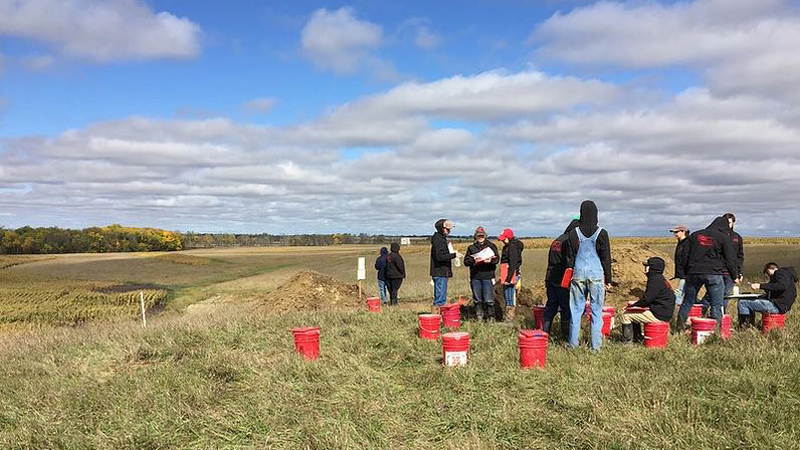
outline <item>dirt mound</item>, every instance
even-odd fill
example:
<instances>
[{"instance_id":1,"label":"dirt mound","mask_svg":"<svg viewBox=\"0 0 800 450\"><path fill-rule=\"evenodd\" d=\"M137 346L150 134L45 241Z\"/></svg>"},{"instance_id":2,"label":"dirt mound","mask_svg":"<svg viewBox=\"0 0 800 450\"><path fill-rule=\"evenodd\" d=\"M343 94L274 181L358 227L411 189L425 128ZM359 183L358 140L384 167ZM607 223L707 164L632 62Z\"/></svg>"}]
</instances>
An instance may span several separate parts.
<instances>
[{"instance_id":1,"label":"dirt mound","mask_svg":"<svg viewBox=\"0 0 800 450\"><path fill-rule=\"evenodd\" d=\"M624 244L612 246L612 266L614 286L612 290L607 293L606 303L615 306L623 306L627 301L639 299L643 293L647 280L644 270L643 262L652 257L660 257L665 260L666 264L665 276L668 280L674 272L674 262L670 256L646 244Z\"/></svg>"},{"instance_id":2,"label":"dirt mound","mask_svg":"<svg viewBox=\"0 0 800 450\"><path fill-rule=\"evenodd\" d=\"M300 310L313 310L361 306L358 296L358 286L354 284L347 284L332 277L309 270L304 270L297 273L286 282L275 290L266 295L263 301L263 309L270 312L286 312Z\"/></svg>"}]
</instances>

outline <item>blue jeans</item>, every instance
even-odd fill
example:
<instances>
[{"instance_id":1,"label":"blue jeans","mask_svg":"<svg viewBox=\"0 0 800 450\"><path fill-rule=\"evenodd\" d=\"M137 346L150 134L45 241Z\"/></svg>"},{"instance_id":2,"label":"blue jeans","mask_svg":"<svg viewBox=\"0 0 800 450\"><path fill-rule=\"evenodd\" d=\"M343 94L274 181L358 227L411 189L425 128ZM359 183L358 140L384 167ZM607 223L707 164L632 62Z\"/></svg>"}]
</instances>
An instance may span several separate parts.
<instances>
[{"instance_id":1,"label":"blue jeans","mask_svg":"<svg viewBox=\"0 0 800 450\"><path fill-rule=\"evenodd\" d=\"M776 306L771 301L764 299L756 299L752 300L742 299L738 301L738 310L739 316L749 316L754 314L757 312L775 314L779 314L780 312Z\"/></svg>"},{"instance_id":2,"label":"blue jeans","mask_svg":"<svg viewBox=\"0 0 800 450\"><path fill-rule=\"evenodd\" d=\"M684 279L679 279L679 282L677 287L674 292L675 296L675 304L679 306L682 304L684 297L685 284L686 280Z\"/></svg>"},{"instance_id":3,"label":"blue jeans","mask_svg":"<svg viewBox=\"0 0 800 450\"><path fill-rule=\"evenodd\" d=\"M561 313L561 321L563 325L569 323L571 317L570 302L570 293L569 289L564 288L547 283L546 287L547 297L547 301L545 307L544 317L543 318L544 322L552 322L556 314Z\"/></svg>"},{"instance_id":4,"label":"blue jeans","mask_svg":"<svg viewBox=\"0 0 800 450\"><path fill-rule=\"evenodd\" d=\"M509 285L504 285L503 288L504 296L506 303L507 307L515 306L515 295L516 289L514 283Z\"/></svg>"},{"instance_id":5,"label":"blue jeans","mask_svg":"<svg viewBox=\"0 0 800 450\"><path fill-rule=\"evenodd\" d=\"M723 314L724 303L724 284L723 275L713 274L695 274L687 276L684 294L684 300L679 310L678 317L678 326L685 324L692 306L697 300L697 293L701 286L705 286L709 294L711 310L710 317L717 320L717 327L719 328Z\"/></svg>"},{"instance_id":6,"label":"blue jeans","mask_svg":"<svg viewBox=\"0 0 800 450\"><path fill-rule=\"evenodd\" d=\"M573 277L570 287L570 306L571 312L569 348L577 348L579 344L579 338L581 319L585 309L585 303L587 295L590 297L591 313L591 348L596 351L600 349L602 342L602 329L603 323L602 310L604 303L605 291L604 280L600 278L577 279Z\"/></svg>"},{"instance_id":7,"label":"blue jeans","mask_svg":"<svg viewBox=\"0 0 800 450\"><path fill-rule=\"evenodd\" d=\"M379 294L381 301L381 303L385 305L386 304L387 288L386 282L383 280L378 279L377 282L378 282L378 286Z\"/></svg>"},{"instance_id":8,"label":"blue jeans","mask_svg":"<svg viewBox=\"0 0 800 450\"><path fill-rule=\"evenodd\" d=\"M732 295L733 291L734 283L733 279L729 276L723 275L724 290L723 301L723 316L728 306L728 301L727 296ZM707 291L702 301L703 309L703 315L707 312L710 306L710 297Z\"/></svg>"},{"instance_id":9,"label":"blue jeans","mask_svg":"<svg viewBox=\"0 0 800 450\"><path fill-rule=\"evenodd\" d=\"M478 279L471 279L471 287L473 295L473 299L476 306L484 304L491 308L494 304L494 287L491 279L484 280Z\"/></svg>"},{"instance_id":10,"label":"blue jeans","mask_svg":"<svg viewBox=\"0 0 800 450\"><path fill-rule=\"evenodd\" d=\"M448 277L437 276L432 278L434 283L434 306L444 306L447 302L447 295Z\"/></svg>"}]
</instances>

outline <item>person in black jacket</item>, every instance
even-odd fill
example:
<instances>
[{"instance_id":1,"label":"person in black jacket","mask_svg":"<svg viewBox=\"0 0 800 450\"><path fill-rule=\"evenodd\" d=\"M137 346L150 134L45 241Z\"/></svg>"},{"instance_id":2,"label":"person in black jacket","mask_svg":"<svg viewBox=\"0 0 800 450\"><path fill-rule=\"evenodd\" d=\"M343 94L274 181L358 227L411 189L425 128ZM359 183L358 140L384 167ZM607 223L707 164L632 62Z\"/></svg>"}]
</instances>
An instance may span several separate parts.
<instances>
[{"instance_id":1,"label":"person in black jacket","mask_svg":"<svg viewBox=\"0 0 800 450\"><path fill-rule=\"evenodd\" d=\"M566 268L566 261L563 254L563 249L571 231L580 225L579 219L573 219L564 232L551 243L548 255L548 264L545 277L545 283L547 298L543 320L543 331L549 334L555 314L561 313L561 334L566 342L569 338L571 312L569 302L569 289L561 286Z\"/></svg>"},{"instance_id":2,"label":"person in black jacket","mask_svg":"<svg viewBox=\"0 0 800 450\"><path fill-rule=\"evenodd\" d=\"M487 235L483 227L478 227L475 231L474 236L475 242L468 247L464 259L464 264L470 268L470 283L477 317L479 321L485 317L487 321L492 320L494 316L494 288L493 281L495 277L496 267L499 258L497 246L486 239ZM493 256L487 259L479 259L474 256L488 248L493 252Z\"/></svg>"},{"instance_id":3,"label":"person in black jacket","mask_svg":"<svg viewBox=\"0 0 800 450\"><path fill-rule=\"evenodd\" d=\"M674 235L677 242L674 255L675 267L673 278L678 280L678 286L675 291L676 305L681 305L683 301L686 276L685 272L685 268L688 257L688 237L690 233L689 229L683 225L677 225L670 230Z\"/></svg>"},{"instance_id":4,"label":"person in black jacket","mask_svg":"<svg viewBox=\"0 0 800 450\"><path fill-rule=\"evenodd\" d=\"M727 270L724 271L723 276L724 287L723 314L728 308L728 296L733 295L734 286L739 284L742 281L743 273L744 253L742 236L733 230L734 228L736 219L734 213L727 213L722 216L727 219L728 224L727 235L731 243L733 249L736 255L736 273L731 273ZM703 313L705 314L710 306L710 297L707 291L703 299Z\"/></svg>"},{"instance_id":5,"label":"person in black jacket","mask_svg":"<svg viewBox=\"0 0 800 450\"><path fill-rule=\"evenodd\" d=\"M685 327L691 307L697 300L697 292L703 285L709 293L711 309L711 318L716 319L718 330L721 324L724 306L724 285L723 276L726 271L730 274L737 274L738 269L732 244L727 232L729 228L727 219L721 216L715 219L707 228L692 233L688 240L688 257L685 265L686 281L684 296L684 300L679 310L677 327L679 330Z\"/></svg>"},{"instance_id":6,"label":"person in black jacket","mask_svg":"<svg viewBox=\"0 0 800 450\"><path fill-rule=\"evenodd\" d=\"M400 254L400 245L397 243L392 243L390 247L392 251L387 255L386 274L386 282L390 296L390 305L398 305L398 292L406 275L404 260Z\"/></svg>"},{"instance_id":7,"label":"person in black jacket","mask_svg":"<svg viewBox=\"0 0 800 450\"><path fill-rule=\"evenodd\" d=\"M380 248L380 256L376 259L375 264L375 268L377 271L377 279L379 294L382 304L386 305L387 297L387 291L385 271L386 267L386 257L388 253L388 249L385 247Z\"/></svg>"},{"instance_id":8,"label":"person in black jacket","mask_svg":"<svg viewBox=\"0 0 800 450\"><path fill-rule=\"evenodd\" d=\"M430 267L430 275L434 283L434 298L432 312L437 314L441 306L446 305L447 297L448 278L452 277L452 260L459 256L447 238L453 226L452 222L446 219L440 219L435 224L436 232L431 236Z\"/></svg>"},{"instance_id":9,"label":"person in black jacket","mask_svg":"<svg viewBox=\"0 0 800 450\"><path fill-rule=\"evenodd\" d=\"M769 277L769 283L752 283L751 288L756 289L763 289L767 294L767 299L759 299L751 300L741 299L738 304L739 320L740 327L755 324L755 312L778 314L785 314L789 312L795 300L797 293L796 285L798 277L794 267L779 268L775 262L769 262L764 269L764 274Z\"/></svg>"},{"instance_id":10,"label":"person in black jacket","mask_svg":"<svg viewBox=\"0 0 800 450\"><path fill-rule=\"evenodd\" d=\"M522 253L524 249L524 244L519 239L515 237L513 232L510 228L506 228L497 238L504 243L500 259L501 265L501 282L503 286L504 297L506 302L505 317L505 321L513 321L515 314L515 296L518 283L521 277L520 270L522 263ZM505 273L502 267L505 263Z\"/></svg>"},{"instance_id":11,"label":"person in black jacket","mask_svg":"<svg viewBox=\"0 0 800 450\"><path fill-rule=\"evenodd\" d=\"M675 308L675 295L671 286L664 276L665 262L661 257L651 257L644 263L647 280L646 290L642 298L631 306L636 307L649 308L643 313L624 312L621 317L623 342L627 343L636 337L638 341L642 339L641 324L657 322L657 321L670 322Z\"/></svg>"}]
</instances>

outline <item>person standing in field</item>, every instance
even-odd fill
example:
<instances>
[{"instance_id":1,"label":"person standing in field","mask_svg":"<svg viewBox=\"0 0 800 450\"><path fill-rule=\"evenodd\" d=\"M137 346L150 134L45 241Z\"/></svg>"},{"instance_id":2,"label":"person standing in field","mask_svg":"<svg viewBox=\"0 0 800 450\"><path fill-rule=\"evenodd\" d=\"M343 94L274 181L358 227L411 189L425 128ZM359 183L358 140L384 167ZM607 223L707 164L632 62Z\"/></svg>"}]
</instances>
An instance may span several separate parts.
<instances>
[{"instance_id":1,"label":"person standing in field","mask_svg":"<svg viewBox=\"0 0 800 450\"><path fill-rule=\"evenodd\" d=\"M670 323L675 310L675 295L671 286L664 276L665 262L661 257L651 257L644 264L647 277L646 289L643 297L631 306L635 307L648 308L642 313L624 312L621 317L623 342L628 343L635 338L638 341L643 341L643 336L641 326L646 323L663 322Z\"/></svg>"},{"instance_id":2,"label":"person standing in field","mask_svg":"<svg viewBox=\"0 0 800 450\"><path fill-rule=\"evenodd\" d=\"M376 259L375 264L375 268L377 271L377 280L379 295L381 299L382 304L385 305L387 301L386 269L386 258L388 254L388 251L386 247L382 247L380 250L380 256Z\"/></svg>"},{"instance_id":3,"label":"person standing in field","mask_svg":"<svg viewBox=\"0 0 800 450\"><path fill-rule=\"evenodd\" d=\"M400 253L400 245L397 243L391 243L391 252L387 255L386 262L386 283L389 291L390 299L390 305L398 305L398 293L406 274L404 261Z\"/></svg>"},{"instance_id":4,"label":"person standing in field","mask_svg":"<svg viewBox=\"0 0 800 450\"><path fill-rule=\"evenodd\" d=\"M505 321L514 321L516 304L515 299L517 284L520 279L520 271L522 263L522 253L524 249L524 245L521 240L515 237L511 228L505 228L497 239L504 244L501 255L501 279L506 304L505 311ZM505 272L502 268L505 264Z\"/></svg>"},{"instance_id":5,"label":"person standing in field","mask_svg":"<svg viewBox=\"0 0 800 450\"><path fill-rule=\"evenodd\" d=\"M720 326L723 314L725 292L724 273L737 274L738 270L732 243L727 233L729 229L728 220L721 216L716 218L707 228L692 233L688 239L688 255L685 268L686 279L683 302L679 310L677 326L678 331L685 327L691 307L697 300L697 291L704 285L709 295L711 315L717 322L717 330Z\"/></svg>"},{"instance_id":6,"label":"person standing in field","mask_svg":"<svg viewBox=\"0 0 800 450\"><path fill-rule=\"evenodd\" d=\"M566 262L563 253L566 242L569 238L570 232L580 225L580 221L575 217L562 234L555 239L551 244L548 255L548 264L545 279L545 283L547 298L543 320L543 331L549 334L556 314L560 313L561 333L564 340L568 342L571 317L569 297L569 289L561 286L566 268Z\"/></svg>"},{"instance_id":7,"label":"person standing in field","mask_svg":"<svg viewBox=\"0 0 800 450\"><path fill-rule=\"evenodd\" d=\"M480 322L482 320L491 321L494 317L494 281L497 263L499 258L497 247L487 239L487 235L483 227L479 227L475 230L474 237L474 243L468 247L464 259L464 264L470 268L470 282L477 318ZM489 248L494 255L487 259L481 259L474 257L485 250Z\"/></svg>"},{"instance_id":8,"label":"person standing in field","mask_svg":"<svg viewBox=\"0 0 800 450\"><path fill-rule=\"evenodd\" d=\"M440 219L435 224L436 232L431 236L430 267L430 272L434 285L434 298L432 312L438 314L441 307L446 304L447 300L448 279L453 276L452 269L452 260L458 256L454 248L447 238L454 226L450 220L444 219Z\"/></svg>"},{"instance_id":9,"label":"person standing in field","mask_svg":"<svg viewBox=\"0 0 800 450\"><path fill-rule=\"evenodd\" d=\"M683 300L686 277L685 268L688 256L688 242L687 238L690 233L688 228L682 225L678 225L669 230L674 234L677 242L674 257L675 266L674 273L674 279L678 279L678 285L675 293L675 305L681 305Z\"/></svg>"},{"instance_id":10,"label":"person standing in field","mask_svg":"<svg viewBox=\"0 0 800 450\"><path fill-rule=\"evenodd\" d=\"M724 290L722 312L723 316L728 309L728 296L732 295L734 290L734 286L739 284L742 278L744 257L743 242L742 237L734 229L736 219L734 213L727 213L722 216L727 220L728 226L726 234L730 242L735 253L736 265L736 273L729 272L727 269L723 272L723 280ZM706 314L710 306L710 297L708 291L702 300L703 308L703 314Z\"/></svg>"},{"instance_id":11,"label":"person standing in field","mask_svg":"<svg viewBox=\"0 0 800 450\"><path fill-rule=\"evenodd\" d=\"M610 241L607 231L598 226L598 209L594 202L586 200L582 203L580 209L580 225L571 232L567 244L567 255L568 267L573 267L573 275L570 284L570 302L571 316L569 348L577 348L579 344L580 323L585 307L586 298L589 297L591 310L591 349L597 352L600 348L602 343L602 328L603 322L602 311L606 289L610 289L612 280L611 263Z\"/></svg>"},{"instance_id":12,"label":"person standing in field","mask_svg":"<svg viewBox=\"0 0 800 450\"><path fill-rule=\"evenodd\" d=\"M796 288L798 277L793 267L780 268L776 263L770 262L764 266L764 273L769 279L769 283L751 283L751 289L763 289L767 294L767 299L739 300L738 307L740 328L755 324L755 313L785 314L789 312L796 298L797 293Z\"/></svg>"}]
</instances>

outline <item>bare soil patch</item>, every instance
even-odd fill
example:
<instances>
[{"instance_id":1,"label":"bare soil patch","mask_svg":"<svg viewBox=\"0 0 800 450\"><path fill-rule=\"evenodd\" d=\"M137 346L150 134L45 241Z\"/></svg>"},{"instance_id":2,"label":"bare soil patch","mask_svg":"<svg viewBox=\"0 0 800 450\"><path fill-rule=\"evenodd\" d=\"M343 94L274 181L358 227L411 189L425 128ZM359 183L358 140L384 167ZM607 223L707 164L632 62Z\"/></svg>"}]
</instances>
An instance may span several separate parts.
<instances>
[{"instance_id":1,"label":"bare soil patch","mask_svg":"<svg viewBox=\"0 0 800 450\"><path fill-rule=\"evenodd\" d=\"M361 305L358 295L358 285L342 282L332 277L310 270L305 270L298 272L278 288L266 295L262 302L262 309L269 312L285 312L301 310L313 310L357 307Z\"/></svg>"}]
</instances>

